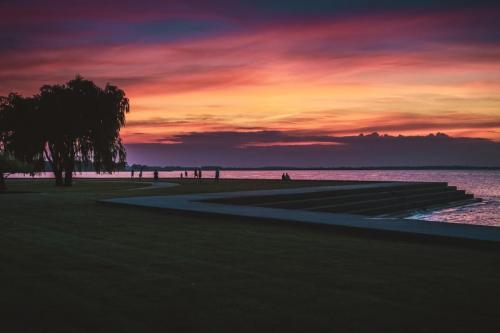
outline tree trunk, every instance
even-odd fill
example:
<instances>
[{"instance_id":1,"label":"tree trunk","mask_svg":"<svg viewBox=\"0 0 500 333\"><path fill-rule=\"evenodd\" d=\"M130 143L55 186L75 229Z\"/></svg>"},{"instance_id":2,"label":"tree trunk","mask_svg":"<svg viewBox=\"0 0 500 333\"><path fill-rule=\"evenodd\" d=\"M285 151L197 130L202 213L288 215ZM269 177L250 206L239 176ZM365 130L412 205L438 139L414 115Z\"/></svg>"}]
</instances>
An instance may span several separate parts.
<instances>
[{"instance_id":1,"label":"tree trunk","mask_svg":"<svg viewBox=\"0 0 500 333\"><path fill-rule=\"evenodd\" d=\"M62 170L53 168L53 171L55 179L55 185L58 186L63 186L63 179Z\"/></svg>"},{"instance_id":2,"label":"tree trunk","mask_svg":"<svg viewBox=\"0 0 500 333\"><path fill-rule=\"evenodd\" d=\"M72 186L72 179L73 171L67 170L65 170L64 185L67 186Z\"/></svg>"},{"instance_id":3,"label":"tree trunk","mask_svg":"<svg viewBox=\"0 0 500 333\"><path fill-rule=\"evenodd\" d=\"M64 185L67 186L72 186L72 181L73 173L75 165L74 160L74 154L72 154L70 158L67 158L64 164L65 176L64 181Z\"/></svg>"},{"instance_id":4,"label":"tree trunk","mask_svg":"<svg viewBox=\"0 0 500 333\"><path fill-rule=\"evenodd\" d=\"M3 172L0 172L0 190L6 190L6 184L4 174Z\"/></svg>"},{"instance_id":5,"label":"tree trunk","mask_svg":"<svg viewBox=\"0 0 500 333\"><path fill-rule=\"evenodd\" d=\"M58 155L53 153L54 148L47 146L44 151L44 153L46 160L50 163L55 180L55 185L58 186L63 186L63 177L61 164L58 160L57 157ZM50 154L49 152L50 149Z\"/></svg>"}]
</instances>

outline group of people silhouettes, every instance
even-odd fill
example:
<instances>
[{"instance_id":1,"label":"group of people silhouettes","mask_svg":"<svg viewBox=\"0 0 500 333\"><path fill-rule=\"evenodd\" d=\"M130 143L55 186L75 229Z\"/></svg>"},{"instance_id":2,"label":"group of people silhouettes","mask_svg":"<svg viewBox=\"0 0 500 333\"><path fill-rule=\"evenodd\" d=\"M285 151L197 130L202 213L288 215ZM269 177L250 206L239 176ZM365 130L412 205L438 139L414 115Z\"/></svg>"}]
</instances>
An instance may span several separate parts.
<instances>
[{"instance_id":1,"label":"group of people silhouettes","mask_svg":"<svg viewBox=\"0 0 500 333\"><path fill-rule=\"evenodd\" d=\"M194 178L199 179L201 179L203 174L201 168L195 168L194 171ZM220 178L220 169L216 168L215 171L214 178L216 182L218 182ZM291 179L290 175L287 173L283 173L281 177L282 181L290 181ZM186 169L185 171L180 173L180 177L181 179L186 178L188 178L188 172ZM159 172L156 170L154 170L153 175L155 181L159 181ZM143 175L143 171L142 167L139 171L139 175L138 176L141 180ZM131 171L131 178L134 178L135 174L135 170L133 168Z\"/></svg>"},{"instance_id":2,"label":"group of people silhouettes","mask_svg":"<svg viewBox=\"0 0 500 333\"><path fill-rule=\"evenodd\" d=\"M153 175L154 180L157 181L158 181L159 177L159 172L156 170L154 170ZM142 180L143 174L143 169L141 168L138 173L138 177L141 181ZM135 171L133 168L131 171L131 178L134 178L135 176Z\"/></svg>"},{"instance_id":3,"label":"group of people silhouettes","mask_svg":"<svg viewBox=\"0 0 500 333\"><path fill-rule=\"evenodd\" d=\"M139 179L142 179L143 173L143 172L142 168L141 168L138 175ZM133 168L131 171L131 178L134 178L135 174L135 170Z\"/></svg>"},{"instance_id":4,"label":"group of people silhouettes","mask_svg":"<svg viewBox=\"0 0 500 333\"><path fill-rule=\"evenodd\" d=\"M201 168L195 168L194 171L194 178L196 179L200 179L203 177L203 173ZM185 171L180 173L180 177L181 179L188 178L189 176L188 172L186 169ZM215 170L215 175L214 177L216 181L219 181L220 177L220 170L218 169Z\"/></svg>"},{"instance_id":5,"label":"group of people silhouettes","mask_svg":"<svg viewBox=\"0 0 500 333\"><path fill-rule=\"evenodd\" d=\"M195 168L194 171L194 178L196 178L201 179L202 177L202 169L200 168Z\"/></svg>"}]
</instances>

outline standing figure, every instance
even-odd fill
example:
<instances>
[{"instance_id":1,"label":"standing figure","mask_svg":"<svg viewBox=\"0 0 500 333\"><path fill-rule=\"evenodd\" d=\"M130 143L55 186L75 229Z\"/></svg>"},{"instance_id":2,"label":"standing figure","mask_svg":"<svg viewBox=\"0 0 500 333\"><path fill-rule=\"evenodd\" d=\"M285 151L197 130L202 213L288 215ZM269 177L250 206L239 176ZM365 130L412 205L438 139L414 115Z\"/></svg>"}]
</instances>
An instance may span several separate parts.
<instances>
[{"instance_id":1,"label":"standing figure","mask_svg":"<svg viewBox=\"0 0 500 333\"><path fill-rule=\"evenodd\" d=\"M139 172L139 179L143 180L142 179L142 174L143 176L142 167Z\"/></svg>"},{"instance_id":2,"label":"standing figure","mask_svg":"<svg viewBox=\"0 0 500 333\"><path fill-rule=\"evenodd\" d=\"M194 178L198 178L198 170L196 167L194 170Z\"/></svg>"},{"instance_id":3,"label":"standing figure","mask_svg":"<svg viewBox=\"0 0 500 333\"><path fill-rule=\"evenodd\" d=\"M187 179L188 175L188 173L187 169L184 173L184 175Z\"/></svg>"},{"instance_id":4,"label":"standing figure","mask_svg":"<svg viewBox=\"0 0 500 333\"><path fill-rule=\"evenodd\" d=\"M131 173L131 178L134 178L134 174L135 172L132 168Z\"/></svg>"},{"instance_id":5,"label":"standing figure","mask_svg":"<svg viewBox=\"0 0 500 333\"><path fill-rule=\"evenodd\" d=\"M155 170L154 173L154 180L155 182L158 181L159 177L159 174L157 170Z\"/></svg>"},{"instance_id":6,"label":"standing figure","mask_svg":"<svg viewBox=\"0 0 500 333\"><path fill-rule=\"evenodd\" d=\"M198 174L199 179L203 178L202 177L202 169L200 168L199 167Z\"/></svg>"},{"instance_id":7,"label":"standing figure","mask_svg":"<svg viewBox=\"0 0 500 333\"><path fill-rule=\"evenodd\" d=\"M215 172L215 178L216 182L218 182L220 177L220 172L218 168L217 168Z\"/></svg>"}]
</instances>

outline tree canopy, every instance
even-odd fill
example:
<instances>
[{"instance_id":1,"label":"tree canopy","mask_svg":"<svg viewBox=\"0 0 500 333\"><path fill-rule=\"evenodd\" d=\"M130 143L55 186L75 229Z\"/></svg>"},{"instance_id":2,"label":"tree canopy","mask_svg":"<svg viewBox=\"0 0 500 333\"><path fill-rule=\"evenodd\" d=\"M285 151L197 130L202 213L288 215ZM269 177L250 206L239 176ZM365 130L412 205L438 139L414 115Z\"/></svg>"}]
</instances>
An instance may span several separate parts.
<instances>
[{"instance_id":1,"label":"tree canopy","mask_svg":"<svg viewBox=\"0 0 500 333\"><path fill-rule=\"evenodd\" d=\"M13 93L0 98L0 149L10 153L21 161L32 164L38 171L42 170L45 162L49 163L55 177L57 185L71 185L73 172L84 164L91 163L97 172L111 172L125 165L126 153L120 137L120 129L125 123L125 114L130 111L129 102L124 91L115 86L108 84L102 89L91 81L79 76L65 84L47 85L42 86L39 93L31 97L26 97Z\"/></svg>"}]
</instances>

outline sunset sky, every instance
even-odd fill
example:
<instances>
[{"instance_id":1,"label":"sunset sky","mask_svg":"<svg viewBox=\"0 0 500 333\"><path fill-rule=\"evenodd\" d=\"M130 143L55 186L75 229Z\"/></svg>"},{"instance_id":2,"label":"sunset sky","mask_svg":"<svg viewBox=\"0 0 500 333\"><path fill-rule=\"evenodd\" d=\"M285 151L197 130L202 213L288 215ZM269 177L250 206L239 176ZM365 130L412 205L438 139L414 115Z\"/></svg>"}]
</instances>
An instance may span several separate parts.
<instances>
[{"instance_id":1,"label":"sunset sky","mask_svg":"<svg viewBox=\"0 0 500 333\"><path fill-rule=\"evenodd\" d=\"M105 1L40 1L19 0L0 2L0 96L15 91L27 95L35 93L42 84L66 82L78 73L100 84L110 82L125 90L133 107L122 133L125 143L177 144L180 138L199 133L282 133L277 140L260 140L255 134L247 145L332 145L323 137L378 133L405 136L444 132L453 137L476 137L500 141L500 7L493 1L333 1L292 0L264 1ZM283 137L304 138L282 141Z\"/></svg>"}]
</instances>

